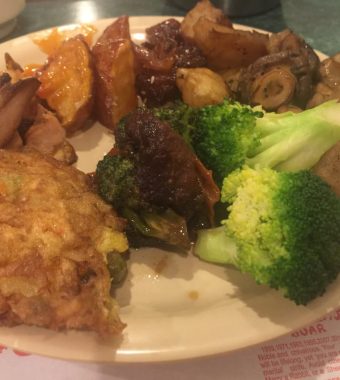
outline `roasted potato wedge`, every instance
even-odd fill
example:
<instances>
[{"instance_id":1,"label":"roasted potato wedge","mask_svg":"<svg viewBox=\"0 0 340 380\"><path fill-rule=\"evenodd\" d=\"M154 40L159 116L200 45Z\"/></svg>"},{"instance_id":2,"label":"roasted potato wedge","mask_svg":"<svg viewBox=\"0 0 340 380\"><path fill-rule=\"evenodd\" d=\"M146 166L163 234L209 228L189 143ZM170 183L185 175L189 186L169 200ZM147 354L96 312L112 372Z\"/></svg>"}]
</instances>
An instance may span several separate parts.
<instances>
[{"instance_id":1,"label":"roasted potato wedge","mask_svg":"<svg viewBox=\"0 0 340 380\"><path fill-rule=\"evenodd\" d=\"M221 76L209 69L205 68L179 68L176 73L176 83L181 93L183 101L191 107L202 107L208 105L221 103L229 95L226 84Z\"/></svg>"},{"instance_id":2,"label":"roasted potato wedge","mask_svg":"<svg viewBox=\"0 0 340 380\"><path fill-rule=\"evenodd\" d=\"M252 31L246 31L236 30L216 23L206 18L201 18L194 24L194 39L196 43L206 57L208 62L208 66L214 70L224 70L248 66L262 56L267 55L267 49L268 35Z\"/></svg>"},{"instance_id":3,"label":"roasted potato wedge","mask_svg":"<svg viewBox=\"0 0 340 380\"><path fill-rule=\"evenodd\" d=\"M40 88L38 92L39 97L45 100L50 108L56 113L63 127L70 133L83 127L84 123L91 116L93 107L93 97L94 79L93 62L90 50L84 38L80 35L63 42L59 49L53 55L49 57L48 62L37 74L41 84Z\"/></svg>"},{"instance_id":4,"label":"roasted potato wedge","mask_svg":"<svg viewBox=\"0 0 340 380\"><path fill-rule=\"evenodd\" d=\"M195 35L194 30L194 26L198 20L202 17L211 21L217 24L221 24L232 28L232 24L228 18L224 14L222 10L213 6L209 0L201 0L187 13L183 20L181 24L181 31L184 36L193 39Z\"/></svg>"},{"instance_id":5,"label":"roasted potato wedge","mask_svg":"<svg viewBox=\"0 0 340 380\"><path fill-rule=\"evenodd\" d=\"M96 71L95 98L95 110L97 118L102 124L111 129L113 129L120 119L134 109L137 105L137 98L135 86L134 54L129 29L129 23L127 15L119 18L105 30L92 49Z\"/></svg>"}]
</instances>

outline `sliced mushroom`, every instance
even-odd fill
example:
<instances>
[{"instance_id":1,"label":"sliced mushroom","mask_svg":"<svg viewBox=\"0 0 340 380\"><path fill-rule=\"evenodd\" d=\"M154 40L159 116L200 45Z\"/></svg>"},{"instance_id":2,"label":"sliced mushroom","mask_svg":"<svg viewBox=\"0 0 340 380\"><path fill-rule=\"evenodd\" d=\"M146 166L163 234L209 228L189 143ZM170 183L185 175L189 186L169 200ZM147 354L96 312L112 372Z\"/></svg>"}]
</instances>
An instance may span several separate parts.
<instances>
[{"instance_id":1,"label":"sliced mushroom","mask_svg":"<svg viewBox=\"0 0 340 380\"><path fill-rule=\"evenodd\" d=\"M259 76L255 79L251 86L250 95L250 105L262 105L265 110L272 111L285 104L288 104L293 97L296 86L296 78L287 67L275 67Z\"/></svg>"},{"instance_id":2,"label":"sliced mushroom","mask_svg":"<svg viewBox=\"0 0 340 380\"><path fill-rule=\"evenodd\" d=\"M297 84L293 104L305 108L308 101L313 95L315 85L319 79L319 72L320 60L312 48L307 44L303 38L297 35L290 30L287 29L279 33L273 34L269 37L268 48L269 54L287 53L289 57L290 64L289 64L291 72L296 76Z\"/></svg>"},{"instance_id":3,"label":"sliced mushroom","mask_svg":"<svg viewBox=\"0 0 340 380\"><path fill-rule=\"evenodd\" d=\"M340 99L340 53L323 61L320 66L320 81L315 88L315 91L313 96L310 100L307 105L308 109L314 107L328 100L335 99Z\"/></svg>"},{"instance_id":4,"label":"sliced mushroom","mask_svg":"<svg viewBox=\"0 0 340 380\"><path fill-rule=\"evenodd\" d=\"M320 66L320 73L322 82L324 83L331 88L335 88L340 86L340 53L337 53L337 54L323 61Z\"/></svg>"},{"instance_id":5,"label":"sliced mushroom","mask_svg":"<svg viewBox=\"0 0 340 380\"><path fill-rule=\"evenodd\" d=\"M296 35L290 30L271 35L268 42L268 47L269 54L256 60L253 64L241 72L237 97L240 101L253 104L262 104L265 109L271 110L275 110L280 106L289 104L304 109L308 101L312 96L319 76L318 71L319 63L319 59L309 45L300 37Z\"/></svg>"},{"instance_id":6,"label":"sliced mushroom","mask_svg":"<svg viewBox=\"0 0 340 380\"><path fill-rule=\"evenodd\" d=\"M29 78L20 80L14 84L7 83L0 88L0 147L2 147L9 143L17 129L21 121L27 106L39 87L40 83L36 78Z\"/></svg>"}]
</instances>

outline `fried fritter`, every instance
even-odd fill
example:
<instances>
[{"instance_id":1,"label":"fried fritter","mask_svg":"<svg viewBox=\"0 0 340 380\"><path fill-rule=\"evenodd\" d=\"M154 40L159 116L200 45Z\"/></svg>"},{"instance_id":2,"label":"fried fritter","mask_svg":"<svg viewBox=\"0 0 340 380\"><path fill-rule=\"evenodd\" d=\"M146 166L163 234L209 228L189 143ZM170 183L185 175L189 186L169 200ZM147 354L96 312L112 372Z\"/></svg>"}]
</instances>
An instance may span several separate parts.
<instances>
[{"instance_id":1,"label":"fried fritter","mask_svg":"<svg viewBox=\"0 0 340 380\"><path fill-rule=\"evenodd\" d=\"M57 330L68 329L92 330L104 337L119 332L125 327L118 317L116 303L110 296L110 277L106 263L106 253L111 252L125 252L128 247L126 238L123 232L124 224L114 213L110 206L106 204L92 191L89 178L83 173L73 168L33 151L19 152L0 150L0 325L11 326L22 324L39 326Z\"/></svg>"}]
</instances>

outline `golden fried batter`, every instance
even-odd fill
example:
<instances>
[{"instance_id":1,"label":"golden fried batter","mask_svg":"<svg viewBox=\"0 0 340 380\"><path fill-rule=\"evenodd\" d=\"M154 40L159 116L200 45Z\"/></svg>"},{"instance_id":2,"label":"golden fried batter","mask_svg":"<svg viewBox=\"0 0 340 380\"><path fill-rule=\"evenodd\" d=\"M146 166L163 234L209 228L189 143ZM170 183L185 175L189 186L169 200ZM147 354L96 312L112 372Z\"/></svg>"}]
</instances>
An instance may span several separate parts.
<instances>
[{"instance_id":1,"label":"golden fried batter","mask_svg":"<svg viewBox=\"0 0 340 380\"><path fill-rule=\"evenodd\" d=\"M104 336L121 331L124 325L119 319L114 301L110 296L110 278L106 263L106 255L109 251L124 252L128 248L122 222L113 212L91 189L89 179L84 173L32 151L18 152L0 150L0 325L12 326L19 324L35 325L55 329L78 329L93 330Z\"/></svg>"}]
</instances>

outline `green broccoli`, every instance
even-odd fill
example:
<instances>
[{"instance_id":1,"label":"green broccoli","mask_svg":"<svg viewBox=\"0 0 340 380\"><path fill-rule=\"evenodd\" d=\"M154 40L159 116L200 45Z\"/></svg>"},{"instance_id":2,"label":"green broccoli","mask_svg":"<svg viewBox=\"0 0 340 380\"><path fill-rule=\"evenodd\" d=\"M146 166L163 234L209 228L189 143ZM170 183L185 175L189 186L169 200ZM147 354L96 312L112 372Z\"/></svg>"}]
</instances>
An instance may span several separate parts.
<instances>
[{"instance_id":1,"label":"green broccoli","mask_svg":"<svg viewBox=\"0 0 340 380\"><path fill-rule=\"evenodd\" d=\"M103 199L114 206L118 213L124 217L128 222L127 234L131 245L136 246L147 244L171 247L177 247L180 249L187 249L190 244L189 238L187 234L186 223L185 219L178 215L173 210L167 209L161 209L144 201L141 195L136 174L135 166L132 160L118 155L106 155L97 165L95 179L98 192Z\"/></svg>"},{"instance_id":2,"label":"green broccoli","mask_svg":"<svg viewBox=\"0 0 340 380\"><path fill-rule=\"evenodd\" d=\"M294 172L278 172L268 168L256 169L245 167L234 171L224 180L222 190L222 202L227 203L228 216L218 228L200 230L194 251L201 259L211 262L223 264L234 264L240 271L250 273L257 282L282 291L285 296L299 304L305 304L323 294L328 284L334 280L340 271L340 201L325 182L309 171L305 170Z\"/></svg>"},{"instance_id":3,"label":"green broccoli","mask_svg":"<svg viewBox=\"0 0 340 380\"><path fill-rule=\"evenodd\" d=\"M111 203L114 207L118 209L122 207L135 208L140 207L142 202L140 198L139 190L134 173L134 165L132 161L126 158L124 158L118 155L106 155L102 160L98 162L96 172L96 180L99 194L106 202Z\"/></svg>"},{"instance_id":4,"label":"green broccoli","mask_svg":"<svg viewBox=\"0 0 340 380\"><path fill-rule=\"evenodd\" d=\"M194 127L192 124L196 118L196 114L197 110L188 106L184 103L180 101L177 101L170 105L153 109L153 114L161 120L168 122L175 131L180 134L187 144L192 148L192 136Z\"/></svg>"},{"instance_id":5,"label":"green broccoli","mask_svg":"<svg viewBox=\"0 0 340 380\"><path fill-rule=\"evenodd\" d=\"M223 103L195 109L178 102L171 106L155 109L154 111L158 117L169 122L172 127L180 133L191 146L199 158L207 168L213 171L214 178L220 187L222 184L223 178L234 170L245 164L251 167L265 167L293 171L309 169L316 164L322 155L340 139L340 104L335 101L330 101L314 108L297 114L292 112L280 114L260 112L258 107L252 108L235 102L225 101Z\"/></svg>"},{"instance_id":6,"label":"green broccoli","mask_svg":"<svg viewBox=\"0 0 340 380\"><path fill-rule=\"evenodd\" d=\"M340 104L335 100L331 100L316 107L299 113L286 112L282 114L266 113L263 118L257 119L256 128L261 140L259 147L251 154L249 154L245 162L252 167L270 167L279 170L297 171L311 168L318 162L322 155L340 140Z\"/></svg>"},{"instance_id":7,"label":"green broccoli","mask_svg":"<svg viewBox=\"0 0 340 380\"><path fill-rule=\"evenodd\" d=\"M167 121L184 139L192 148L198 157L206 167L212 170L215 181L220 186L225 176L233 170L243 164L248 153L253 152L260 143L255 130L256 122L256 118L262 116L261 112L252 109L251 107L242 105L236 102L223 101L223 103L199 108L192 108L181 102L177 102L172 105L154 109L155 115L161 119Z\"/></svg>"}]
</instances>

